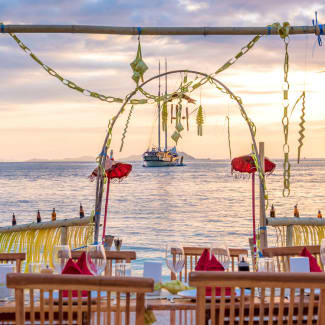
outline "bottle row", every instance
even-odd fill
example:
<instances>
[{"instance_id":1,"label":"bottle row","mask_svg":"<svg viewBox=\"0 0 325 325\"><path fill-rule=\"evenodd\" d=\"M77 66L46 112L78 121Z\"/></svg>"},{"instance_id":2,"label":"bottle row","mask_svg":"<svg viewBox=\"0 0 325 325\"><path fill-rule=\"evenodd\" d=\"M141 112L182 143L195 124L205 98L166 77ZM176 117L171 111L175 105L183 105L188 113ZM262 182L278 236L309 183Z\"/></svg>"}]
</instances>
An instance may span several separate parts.
<instances>
[{"instance_id":1,"label":"bottle row","mask_svg":"<svg viewBox=\"0 0 325 325\"><path fill-rule=\"evenodd\" d=\"M299 218L300 216L298 208L298 207L297 203L294 207L294 217ZM275 211L273 203L270 210L270 216L271 218L275 218ZM322 214L320 210L318 210L317 218L322 219Z\"/></svg>"},{"instance_id":2,"label":"bottle row","mask_svg":"<svg viewBox=\"0 0 325 325\"><path fill-rule=\"evenodd\" d=\"M83 218L85 215L84 210L82 204L80 204L80 213L79 211L80 218ZM51 221L56 221L56 211L54 207L51 216ZM40 213L40 210L38 210L37 213L37 218L36 216L37 223L43 222L42 221ZM17 223L16 217L14 213L13 212L12 219L12 226L15 226Z\"/></svg>"}]
</instances>

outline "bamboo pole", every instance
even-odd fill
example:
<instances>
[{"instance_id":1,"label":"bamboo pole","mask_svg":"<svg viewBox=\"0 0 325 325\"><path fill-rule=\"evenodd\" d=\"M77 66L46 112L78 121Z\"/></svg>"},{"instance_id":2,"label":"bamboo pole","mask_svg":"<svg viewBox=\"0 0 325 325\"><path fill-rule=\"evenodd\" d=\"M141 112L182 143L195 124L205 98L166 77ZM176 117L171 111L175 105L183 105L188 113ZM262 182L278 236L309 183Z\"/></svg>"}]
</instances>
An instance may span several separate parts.
<instances>
[{"instance_id":1,"label":"bamboo pole","mask_svg":"<svg viewBox=\"0 0 325 325\"><path fill-rule=\"evenodd\" d=\"M260 249L262 250L268 246L267 243L267 234L266 224L265 203L265 196L264 185L262 180L260 177ZM261 170L265 182L265 175L264 156L265 158L264 151L264 142L259 142L259 154Z\"/></svg>"},{"instance_id":2,"label":"bamboo pole","mask_svg":"<svg viewBox=\"0 0 325 325\"><path fill-rule=\"evenodd\" d=\"M283 217L279 218L277 217L275 218L267 218L266 221L268 226L282 226L299 225L306 226L304 225L311 226L325 226L325 219L322 219L310 217L297 218L293 217Z\"/></svg>"},{"instance_id":3,"label":"bamboo pole","mask_svg":"<svg viewBox=\"0 0 325 325\"><path fill-rule=\"evenodd\" d=\"M29 230L46 229L64 227L79 226L83 226L88 225L90 221L90 217L86 217L81 219L79 218L75 218L60 220L44 222L37 223L35 222L27 224L23 224L19 225L3 227L0 228L0 233L13 232L17 232Z\"/></svg>"},{"instance_id":4,"label":"bamboo pole","mask_svg":"<svg viewBox=\"0 0 325 325\"><path fill-rule=\"evenodd\" d=\"M5 33L74 33L97 34L135 35L162 35L244 35L277 35L278 33L277 28L273 27L131 27L83 25L33 25L1 24L0 32ZM289 34L320 34L320 26L325 30L325 23L324 25L310 26L290 26Z\"/></svg>"}]
</instances>

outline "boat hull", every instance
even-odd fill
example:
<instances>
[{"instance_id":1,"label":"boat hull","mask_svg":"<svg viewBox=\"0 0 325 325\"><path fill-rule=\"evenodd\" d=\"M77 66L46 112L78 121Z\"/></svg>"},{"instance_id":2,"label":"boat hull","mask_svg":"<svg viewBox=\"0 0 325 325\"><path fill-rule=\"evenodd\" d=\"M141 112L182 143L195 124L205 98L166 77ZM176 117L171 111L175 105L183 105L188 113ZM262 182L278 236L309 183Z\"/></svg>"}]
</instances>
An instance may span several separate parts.
<instances>
[{"instance_id":1,"label":"boat hull","mask_svg":"<svg viewBox=\"0 0 325 325\"><path fill-rule=\"evenodd\" d=\"M146 167L164 167L179 166L179 164L178 160L174 161L170 161L154 160L144 160L143 162L143 166Z\"/></svg>"}]
</instances>

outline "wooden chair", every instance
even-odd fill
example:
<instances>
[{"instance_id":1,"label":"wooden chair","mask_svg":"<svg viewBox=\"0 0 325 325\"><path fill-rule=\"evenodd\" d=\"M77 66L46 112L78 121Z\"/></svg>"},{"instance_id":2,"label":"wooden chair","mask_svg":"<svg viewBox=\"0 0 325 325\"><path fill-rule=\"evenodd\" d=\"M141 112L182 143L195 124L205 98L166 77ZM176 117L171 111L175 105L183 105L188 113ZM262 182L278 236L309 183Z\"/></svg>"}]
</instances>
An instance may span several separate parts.
<instances>
[{"instance_id":1,"label":"wooden chair","mask_svg":"<svg viewBox=\"0 0 325 325\"><path fill-rule=\"evenodd\" d=\"M325 324L325 273L293 273L235 272L191 272L189 278L189 284L197 289L196 312L196 325L203 325L208 324L209 320L211 325L220 324L307 324ZM206 298L206 287L211 287L212 296L210 300ZM214 288L221 287L220 299L215 297L216 292ZM226 288L230 288L231 294L226 297ZM261 297L257 298L255 292L259 292ZM297 289L299 296L296 295Z\"/></svg>"},{"instance_id":2,"label":"wooden chair","mask_svg":"<svg viewBox=\"0 0 325 325\"><path fill-rule=\"evenodd\" d=\"M197 263L205 248L206 247L184 247L185 261L184 267L182 271L177 276L179 280L186 282L188 281L188 273L194 270ZM248 256L248 252L246 249L230 248L229 247L229 251L231 259L231 271L233 272L237 269L237 265L239 261L239 257L242 255ZM172 248L171 251L174 259L178 253L177 248ZM171 278L172 280L176 279L175 275L171 272Z\"/></svg>"},{"instance_id":3,"label":"wooden chair","mask_svg":"<svg viewBox=\"0 0 325 325\"><path fill-rule=\"evenodd\" d=\"M0 253L0 262L1 264L6 263L11 263L11 264L15 263L16 265L16 272L19 273L21 272L21 266L26 257L26 253Z\"/></svg>"},{"instance_id":4,"label":"wooden chair","mask_svg":"<svg viewBox=\"0 0 325 325\"><path fill-rule=\"evenodd\" d=\"M131 263L132 260L136 260L136 252L134 251L106 251L106 259L107 261L105 271L105 275L108 276L113 276L114 274L113 270L114 268L114 263L121 262ZM72 259L76 260L80 257L83 252L84 251L73 251L71 252L72 256Z\"/></svg>"},{"instance_id":5,"label":"wooden chair","mask_svg":"<svg viewBox=\"0 0 325 325\"><path fill-rule=\"evenodd\" d=\"M311 254L317 259L319 265L323 268L323 266L320 260L320 246L300 246L285 247L281 247L265 248L262 252L264 257L272 257L275 261L276 272L289 272L290 270L289 258L295 256L299 256L302 251L304 247L306 247Z\"/></svg>"},{"instance_id":6,"label":"wooden chair","mask_svg":"<svg viewBox=\"0 0 325 325\"><path fill-rule=\"evenodd\" d=\"M91 319L91 315L97 316L92 320L98 324L113 324L118 325L122 323L127 325L131 324L131 311L135 311L135 318L132 322L132 324L140 325L144 325L145 301L145 292L153 292L154 284L154 280L149 278L123 277L124 278L80 275L27 274L11 273L7 275L7 287L15 289L16 325L23 325L28 320L32 324L36 323L41 324L90 324ZM136 293L136 301L135 306L131 304L130 294ZM23 294L25 289L29 289L29 298L27 302ZM33 301L38 293L39 295L39 304ZM126 299L120 299L124 293ZM90 293L96 292L95 297ZM85 290L87 296L83 297ZM124 318L122 313L125 313ZM67 296L65 299L65 292Z\"/></svg>"}]
</instances>

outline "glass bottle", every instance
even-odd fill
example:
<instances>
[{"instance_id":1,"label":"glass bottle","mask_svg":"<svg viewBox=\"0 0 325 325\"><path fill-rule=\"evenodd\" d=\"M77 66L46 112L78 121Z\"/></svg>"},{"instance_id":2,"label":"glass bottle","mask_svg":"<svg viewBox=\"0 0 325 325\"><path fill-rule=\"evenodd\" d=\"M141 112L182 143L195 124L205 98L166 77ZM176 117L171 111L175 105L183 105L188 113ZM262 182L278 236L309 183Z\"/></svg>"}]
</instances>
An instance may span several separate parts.
<instances>
[{"instance_id":1,"label":"glass bottle","mask_svg":"<svg viewBox=\"0 0 325 325\"><path fill-rule=\"evenodd\" d=\"M12 219L12 226L15 226L16 224L16 220L15 215L13 212Z\"/></svg>"},{"instance_id":2,"label":"glass bottle","mask_svg":"<svg viewBox=\"0 0 325 325\"><path fill-rule=\"evenodd\" d=\"M300 218L299 217L299 211L297 207L297 203L294 207L294 217Z\"/></svg>"},{"instance_id":3,"label":"glass bottle","mask_svg":"<svg viewBox=\"0 0 325 325\"><path fill-rule=\"evenodd\" d=\"M270 217L275 218L275 210L273 204L272 204L270 212Z\"/></svg>"},{"instance_id":4,"label":"glass bottle","mask_svg":"<svg viewBox=\"0 0 325 325\"><path fill-rule=\"evenodd\" d=\"M41 221L40 211L38 209L37 216L37 223L40 223Z\"/></svg>"},{"instance_id":5,"label":"glass bottle","mask_svg":"<svg viewBox=\"0 0 325 325\"><path fill-rule=\"evenodd\" d=\"M83 207L81 203L80 204L80 218L83 218L85 216L84 213Z\"/></svg>"},{"instance_id":6,"label":"glass bottle","mask_svg":"<svg viewBox=\"0 0 325 325\"><path fill-rule=\"evenodd\" d=\"M241 260L238 264L238 271L249 271L249 265L244 259L244 258L243 256Z\"/></svg>"},{"instance_id":7,"label":"glass bottle","mask_svg":"<svg viewBox=\"0 0 325 325\"><path fill-rule=\"evenodd\" d=\"M54 221L56 220L56 212L54 207L51 215L51 220Z\"/></svg>"}]
</instances>

